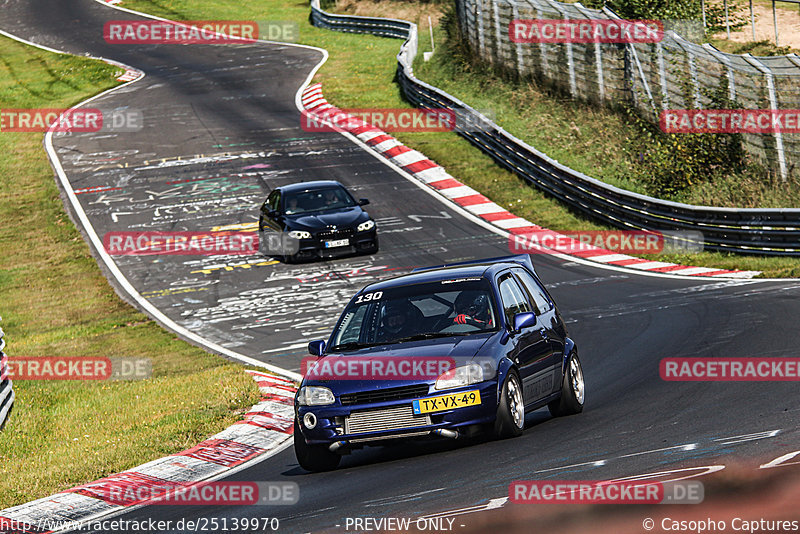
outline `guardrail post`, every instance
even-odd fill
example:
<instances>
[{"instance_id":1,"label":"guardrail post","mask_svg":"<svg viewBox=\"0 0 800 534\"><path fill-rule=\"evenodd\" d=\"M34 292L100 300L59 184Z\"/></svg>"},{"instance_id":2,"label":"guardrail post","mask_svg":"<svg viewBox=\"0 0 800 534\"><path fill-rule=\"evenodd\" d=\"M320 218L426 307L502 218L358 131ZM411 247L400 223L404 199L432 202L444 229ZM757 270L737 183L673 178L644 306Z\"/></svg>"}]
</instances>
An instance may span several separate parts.
<instances>
[{"instance_id":1,"label":"guardrail post","mask_svg":"<svg viewBox=\"0 0 800 534\"><path fill-rule=\"evenodd\" d=\"M777 98L773 75L769 68L756 58L750 54L746 54L742 56L746 61L758 69L765 77L767 85L769 102L771 110L778 110L778 105ZM782 180L786 181L788 177L788 171L786 163L782 132L776 131L774 135L780 171Z\"/></svg>"},{"instance_id":2,"label":"guardrail post","mask_svg":"<svg viewBox=\"0 0 800 534\"><path fill-rule=\"evenodd\" d=\"M521 79L524 76L525 72L524 58L523 53L522 43L516 42L515 46L517 69L518 74ZM519 13L518 6L516 0L511 0L512 12L512 22L518 20L519 20ZM510 35L509 35L509 39L511 42Z\"/></svg>"},{"instance_id":3,"label":"guardrail post","mask_svg":"<svg viewBox=\"0 0 800 534\"><path fill-rule=\"evenodd\" d=\"M703 46L714 58L727 68L728 85L729 93L729 98L732 102L736 99L735 72L727 58L722 54L712 45L706 42Z\"/></svg>"},{"instance_id":4,"label":"guardrail post","mask_svg":"<svg viewBox=\"0 0 800 534\"><path fill-rule=\"evenodd\" d=\"M670 30L671 35L680 48L683 50L687 57L687 61L689 65L690 73L690 78L692 82L693 92L693 105L695 109L699 109L702 105L701 103L698 78L697 73L695 57L692 51L691 46L687 45L682 37Z\"/></svg>"},{"instance_id":5,"label":"guardrail post","mask_svg":"<svg viewBox=\"0 0 800 534\"><path fill-rule=\"evenodd\" d=\"M572 43L569 41L565 44L566 48L569 85L571 97L576 97L577 93ZM560 14L562 19L566 21L568 20L566 13L558 4L558 3L552 0L544 0Z\"/></svg>"},{"instance_id":6,"label":"guardrail post","mask_svg":"<svg viewBox=\"0 0 800 534\"><path fill-rule=\"evenodd\" d=\"M542 77L550 78L549 63L546 54L546 44L539 41L540 65ZM528 0L528 4L532 7L536 14L537 19L542 19L542 12L541 7L537 0Z\"/></svg>"},{"instance_id":7,"label":"guardrail post","mask_svg":"<svg viewBox=\"0 0 800 534\"><path fill-rule=\"evenodd\" d=\"M502 67L502 56L501 35L499 11L499 0L493 0L492 4L494 20L495 38L494 57L494 61Z\"/></svg>"},{"instance_id":8,"label":"guardrail post","mask_svg":"<svg viewBox=\"0 0 800 534\"><path fill-rule=\"evenodd\" d=\"M657 60L659 72L659 80L662 99L662 109L664 110L669 109L669 97L664 56L664 49L660 41L655 43L657 55Z\"/></svg>"},{"instance_id":9,"label":"guardrail post","mask_svg":"<svg viewBox=\"0 0 800 534\"><path fill-rule=\"evenodd\" d=\"M605 100L604 81L603 67L601 43L597 40L594 44L594 54L596 65L596 69L598 88L599 99L601 102ZM589 20L592 18L591 13L579 2L573 5Z\"/></svg>"},{"instance_id":10,"label":"guardrail post","mask_svg":"<svg viewBox=\"0 0 800 534\"><path fill-rule=\"evenodd\" d=\"M477 11L476 15L478 24L478 38L480 55L482 59L485 59L485 38L484 31L483 8L483 0L477 0L476 3Z\"/></svg>"}]
</instances>

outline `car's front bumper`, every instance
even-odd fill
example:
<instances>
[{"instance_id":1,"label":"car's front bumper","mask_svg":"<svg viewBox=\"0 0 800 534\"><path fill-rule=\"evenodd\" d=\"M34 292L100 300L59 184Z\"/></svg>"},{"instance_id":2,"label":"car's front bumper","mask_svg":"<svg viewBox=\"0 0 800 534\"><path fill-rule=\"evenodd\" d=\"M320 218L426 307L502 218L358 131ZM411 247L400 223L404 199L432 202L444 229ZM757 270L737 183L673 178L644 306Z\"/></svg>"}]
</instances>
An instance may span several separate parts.
<instances>
[{"instance_id":1,"label":"car's front bumper","mask_svg":"<svg viewBox=\"0 0 800 534\"><path fill-rule=\"evenodd\" d=\"M358 445L392 439L430 435L436 435L436 430L443 429L458 431L474 425L479 425L494 422L497 410L497 380L489 380L471 386L446 390L431 390L427 396L410 399L367 404L341 405L338 397L335 404L324 406L297 406L296 411L302 434L308 444L330 444L341 441L343 445ZM425 414L413 415L413 400L466 392L478 390L480 392L481 404ZM401 411L403 420L411 423L406 426L382 429L387 418L394 418L397 410ZM303 422L305 414L311 412L316 416L316 426L312 429L308 429ZM346 428L352 426L349 419L354 413L359 420L359 432L346 433ZM375 414L374 430L370 430L370 414Z\"/></svg>"},{"instance_id":2,"label":"car's front bumper","mask_svg":"<svg viewBox=\"0 0 800 534\"><path fill-rule=\"evenodd\" d=\"M362 253L368 253L376 251L378 247L377 231L373 228L372 230L364 232L356 232L346 237L349 241L349 245L330 248L325 248L325 242L332 238L321 238L316 236L310 239L303 239L299 240L299 249L295 256L298 259L319 259L338 257Z\"/></svg>"}]
</instances>

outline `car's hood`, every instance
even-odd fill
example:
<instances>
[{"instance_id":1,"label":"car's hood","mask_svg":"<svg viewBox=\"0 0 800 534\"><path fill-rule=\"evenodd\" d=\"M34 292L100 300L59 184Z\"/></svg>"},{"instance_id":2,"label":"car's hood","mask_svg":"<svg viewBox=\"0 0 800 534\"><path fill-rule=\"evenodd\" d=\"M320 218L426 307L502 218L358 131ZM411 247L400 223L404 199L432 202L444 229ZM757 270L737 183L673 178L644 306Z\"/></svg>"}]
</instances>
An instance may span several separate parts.
<instances>
[{"instance_id":1,"label":"car's hood","mask_svg":"<svg viewBox=\"0 0 800 534\"><path fill-rule=\"evenodd\" d=\"M488 333L471 336L456 336L377 346L341 353L332 353L316 361L318 365L324 363L324 367L319 368L323 376L308 376L303 380L303 385L323 385L332 389L339 394L369 389L398 387L411 384L434 383L438 375L437 370L464 365L479 356L481 347L495 334ZM383 372L376 375L371 373L376 368L363 364L369 360L379 360L384 363ZM390 372L389 361L391 360L398 372ZM400 368L400 362L404 362L405 368ZM356 362L351 366L345 366L351 362Z\"/></svg>"},{"instance_id":2,"label":"car's hood","mask_svg":"<svg viewBox=\"0 0 800 534\"><path fill-rule=\"evenodd\" d=\"M354 207L322 212L306 213L287 216L287 225L293 229L310 230L317 230L324 229L330 226L335 226L339 228L347 228L359 223L367 220L368 216L358 205Z\"/></svg>"}]
</instances>

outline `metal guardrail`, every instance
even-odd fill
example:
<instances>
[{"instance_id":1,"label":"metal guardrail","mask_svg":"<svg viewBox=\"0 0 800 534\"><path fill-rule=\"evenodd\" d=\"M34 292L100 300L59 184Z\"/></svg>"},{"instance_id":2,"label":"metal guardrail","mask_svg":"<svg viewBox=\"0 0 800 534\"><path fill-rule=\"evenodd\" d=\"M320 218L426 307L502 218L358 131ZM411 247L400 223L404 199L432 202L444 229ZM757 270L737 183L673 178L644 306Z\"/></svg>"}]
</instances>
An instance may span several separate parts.
<instances>
[{"instance_id":1,"label":"metal guardrail","mask_svg":"<svg viewBox=\"0 0 800 534\"><path fill-rule=\"evenodd\" d=\"M12 382L9 376L9 369L7 357L3 351L5 346L4 333L0 327L0 430L4 426L10 414L15 397L12 386Z\"/></svg>"},{"instance_id":2,"label":"metal guardrail","mask_svg":"<svg viewBox=\"0 0 800 534\"><path fill-rule=\"evenodd\" d=\"M459 134L493 158L499 165L514 172L542 190L595 219L620 228L659 231L700 231L704 235L704 249L754 254L800 256L800 208L746 208L742 209L698 206L662 200L620 189L566 167L515 137L460 100L414 77L412 65L417 51L417 24L401 20L330 14L319 8L319 0L311 0L311 22L316 26L337 31L371 34L405 39L398 55L397 79L407 100L421 108L448 108L460 116L468 115L483 127L458 130Z\"/></svg>"}]
</instances>

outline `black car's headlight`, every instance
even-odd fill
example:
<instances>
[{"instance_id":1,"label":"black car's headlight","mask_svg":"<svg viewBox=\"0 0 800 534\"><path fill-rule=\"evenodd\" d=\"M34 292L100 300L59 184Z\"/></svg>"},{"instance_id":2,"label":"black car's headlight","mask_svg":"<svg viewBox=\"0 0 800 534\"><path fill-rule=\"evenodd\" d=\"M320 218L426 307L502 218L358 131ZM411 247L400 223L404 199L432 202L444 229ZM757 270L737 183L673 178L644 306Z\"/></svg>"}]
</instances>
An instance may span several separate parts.
<instances>
[{"instance_id":1,"label":"black car's headlight","mask_svg":"<svg viewBox=\"0 0 800 534\"><path fill-rule=\"evenodd\" d=\"M439 376L436 381L435 388L437 390L449 389L466 386L484 381L484 370L482 366L474 362L469 363L469 364L452 369Z\"/></svg>"},{"instance_id":2,"label":"black car's headlight","mask_svg":"<svg viewBox=\"0 0 800 534\"><path fill-rule=\"evenodd\" d=\"M374 221L370 219L358 225L357 230L358 232L362 232L371 230L375 225Z\"/></svg>"},{"instance_id":3,"label":"black car's headlight","mask_svg":"<svg viewBox=\"0 0 800 534\"><path fill-rule=\"evenodd\" d=\"M329 388L317 386L306 386L301 387L297 395L297 403L303 406L315 406L332 404L336 401L334 395Z\"/></svg>"},{"instance_id":4,"label":"black car's headlight","mask_svg":"<svg viewBox=\"0 0 800 534\"><path fill-rule=\"evenodd\" d=\"M293 230L288 232L288 236L291 238L296 239L310 239L312 236L310 232L304 231Z\"/></svg>"}]
</instances>

